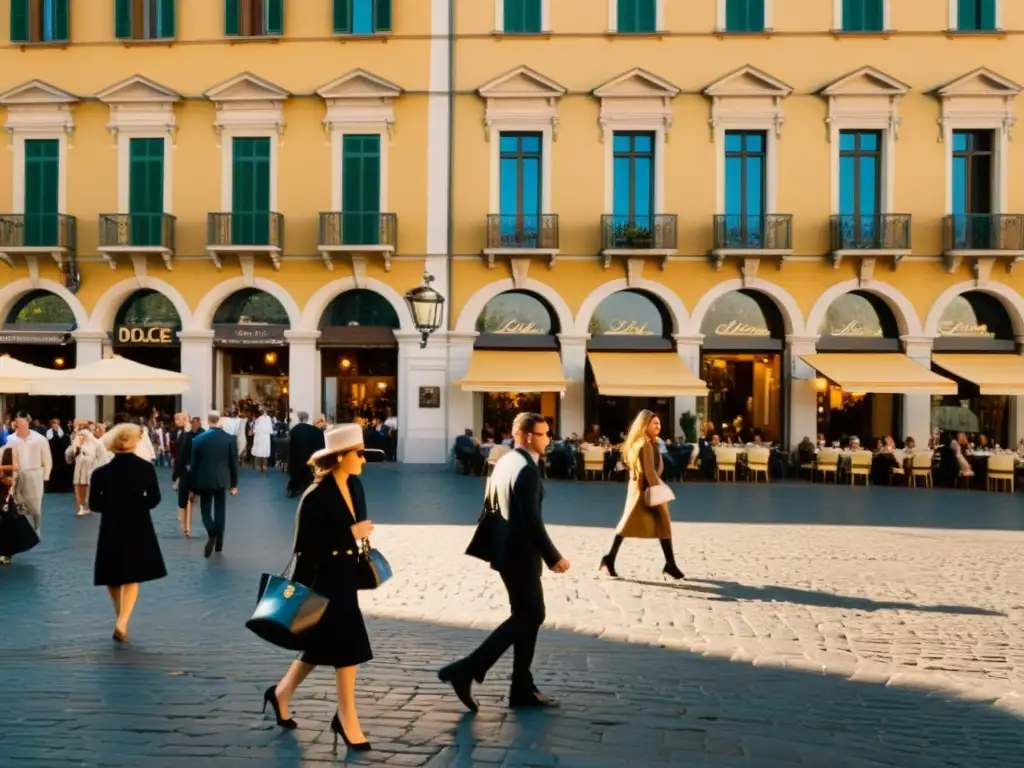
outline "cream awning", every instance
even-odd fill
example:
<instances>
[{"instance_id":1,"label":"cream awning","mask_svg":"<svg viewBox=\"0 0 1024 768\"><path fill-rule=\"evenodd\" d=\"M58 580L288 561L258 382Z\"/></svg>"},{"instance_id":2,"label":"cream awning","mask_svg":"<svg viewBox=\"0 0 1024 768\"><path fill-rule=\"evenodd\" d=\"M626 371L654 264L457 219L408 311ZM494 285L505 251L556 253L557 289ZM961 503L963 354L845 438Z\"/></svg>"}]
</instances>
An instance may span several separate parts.
<instances>
[{"instance_id":1,"label":"cream awning","mask_svg":"<svg viewBox=\"0 0 1024 768\"><path fill-rule=\"evenodd\" d=\"M934 364L953 374L978 386L981 395L1024 395L1024 357L1012 353L1000 354L990 353L988 354L934 354L932 359Z\"/></svg>"},{"instance_id":2,"label":"cream awning","mask_svg":"<svg viewBox=\"0 0 1024 768\"><path fill-rule=\"evenodd\" d=\"M956 382L937 374L903 354L895 353L822 353L802 356L802 360L824 376L840 386L844 391L853 393L904 394L956 394L958 389Z\"/></svg>"},{"instance_id":3,"label":"cream awning","mask_svg":"<svg viewBox=\"0 0 1024 768\"><path fill-rule=\"evenodd\" d=\"M33 391L36 383L58 376L59 372L26 363L6 355L2 355L0 359L0 394L27 394Z\"/></svg>"},{"instance_id":4,"label":"cream awning","mask_svg":"<svg viewBox=\"0 0 1024 768\"><path fill-rule=\"evenodd\" d=\"M599 394L607 396L642 397L705 396L709 393L707 385L690 370L676 352L590 352L588 355L597 385Z\"/></svg>"},{"instance_id":5,"label":"cream awning","mask_svg":"<svg viewBox=\"0 0 1024 768\"><path fill-rule=\"evenodd\" d=\"M514 351L510 350L473 350L466 376L458 383L463 390L475 392L565 392L566 385L559 353L553 350Z\"/></svg>"},{"instance_id":6,"label":"cream awning","mask_svg":"<svg viewBox=\"0 0 1024 768\"><path fill-rule=\"evenodd\" d=\"M116 355L73 369L59 372L32 385L31 394L64 396L77 395L113 396L150 395L180 395L189 389L189 378L184 374L144 365Z\"/></svg>"}]
</instances>

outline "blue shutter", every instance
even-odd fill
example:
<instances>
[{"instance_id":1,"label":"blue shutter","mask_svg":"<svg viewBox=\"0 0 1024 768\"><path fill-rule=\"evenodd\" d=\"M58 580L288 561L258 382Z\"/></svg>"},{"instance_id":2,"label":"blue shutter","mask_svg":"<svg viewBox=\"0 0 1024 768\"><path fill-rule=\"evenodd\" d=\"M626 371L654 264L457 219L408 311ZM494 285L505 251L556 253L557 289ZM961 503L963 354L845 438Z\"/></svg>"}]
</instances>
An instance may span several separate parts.
<instances>
[{"instance_id":1,"label":"blue shutter","mask_svg":"<svg viewBox=\"0 0 1024 768\"><path fill-rule=\"evenodd\" d=\"M115 37L118 39L131 39L133 36L132 23L132 0L115 0Z\"/></svg>"},{"instance_id":2,"label":"blue shutter","mask_svg":"<svg viewBox=\"0 0 1024 768\"><path fill-rule=\"evenodd\" d=\"M11 42L30 42L29 19L29 0L11 0L10 11L10 38Z\"/></svg>"},{"instance_id":3,"label":"blue shutter","mask_svg":"<svg viewBox=\"0 0 1024 768\"><path fill-rule=\"evenodd\" d=\"M225 36L236 36L240 35L240 11L239 4L240 0L225 0Z\"/></svg>"},{"instance_id":4,"label":"blue shutter","mask_svg":"<svg viewBox=\"0 0 1024 768\"><path fill-rule=\"evenodd\" d=\"M284 0L265 0L265 22L266 34L271 35L283 35L284 13Z\"/></svg>"}]
</instances>

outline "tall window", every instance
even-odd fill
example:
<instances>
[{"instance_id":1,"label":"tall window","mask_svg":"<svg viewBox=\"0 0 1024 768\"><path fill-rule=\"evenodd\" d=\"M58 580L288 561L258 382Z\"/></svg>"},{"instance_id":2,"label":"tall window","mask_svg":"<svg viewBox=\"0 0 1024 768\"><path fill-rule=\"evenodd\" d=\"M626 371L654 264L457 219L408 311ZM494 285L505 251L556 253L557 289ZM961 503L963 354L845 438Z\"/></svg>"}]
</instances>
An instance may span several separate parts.
<instances>
[{"instance_id":1,"label":"tall window","mask_svg":"<svg viewBox=\"0 0 1024 768\"><path fill-rule=\"evenodd\" d=\"M656 15L657 0L617 0L617 31L621 33L652 33L656 31L657 21Z\"/></svg>"},{"instance_id":2,"label":"tall window","mask_svg":"<svg viewBox=\"0 0 1024 768\"><path fill-rule=\"evenodd\" d=\"M542 135L538 133L515 133L501 133L500 140L500 206L502 239L529 247L536 247L541 225L542 203Z\"/></svg>"},{"instance_id":3,"label":"tall window","mask_svg":"<svg viewBox=\"0 0 1024 768\"><path fill-rule=\"evenodd\" d=\"M542 20L541 5L543 0L504 0L503 31L507 33L541 33Z\"/></svg>"},{"instance_id":4,"label":"tall window","mask_svg":"<svg viewBox=\"0 0 1024 768\"><path fill-rule=\"evenodd\" d=\"M986 130L953 132L952 183L952 209L957 247L964 249L988 249L992 230L993 144L993 132Z\"/></svg>"},{"instance_id":5,"label":"tall window","mask_svg":"<svg viewBox=\"0 0 1024 768\"><path fill-rule=\"evenodd\" d=\"M843 9L842 30L849 32L880 32L884 30L884 10L885 0L843 0Z\"/></svg>"},{"instance_id":6,"label":"tall window","mask_svg":"<svg viewBox=\"0 0 1024 768\"><path fill-rule=\"evenodd\" d=\"M877 131L841 131L840 136L839 173L839 212L845 238L851 238L855 241L870 240L879 232L879 216L881 204L881 133Z\"/></svg>"},{"instance_id":7,"label":"tall window","mask_svg":"<svg viewBox=\"0 0 1024 768\"><path fill-rule=\"evenodd\" d=\"M996 31L996 8L997 0L959 0L958 7L958 31Z\"/></svg>"},{"instance_id":8,"label":"tall window","mask_svg":"<svg viewBox=\"0 0 1024 768\"><path fill-rule=\"evenodd\" d=\"M26 246L58 246L59 210L59 139L32 139L25 141L25 203L24 242Z\"/></svg>"},{"instance_id":9,"label":"tall window","mask_svg":"<svg viewBox=\"0 0 1024 768\"><path fill-rule=\"evenodd\" d=\"M69 0L11 0L10 9L10 38L12 42L32 43L47 42L66 42L69 38Z\"/></svg>"},{"instance_id":10,"label":"tall window","mask_svg":"<svg viewBox=\"0 0 1024 768\"><path fill-rule=\"evenodd\" d=\"M380 136L375 134L361 135L344 135L342 149L342 190L343 242L347 245L377 245L380 239Z\"/></svg>"},{"instance_id":11,"label":"tall window","mask_svg":"<svg viewBox=\"0 0 1024 768\"><path fill-rule=\"evenodd\" d=\"M283 34L284 8L284 0L225 0L225 35L230 36L254 37L263 36L274 36Z\"/></svg>"},{"instance_id":12,"label":"tall window","mask_svg":"<svg viewBox=\"0 0 1024 768\"><path fill-rule=\"evenodd\" d=\"M232 138L232 245L268 245L270 241L270 168L271 138L261 137Z\"/></svg>"},{"instance_id":13,"label":"tall window","mask_svg":"<svg viewBox=\"0 0 1024 768\"><path fill-rule=\"evenodd\" d=\"M614 223L617 230L623 228L646 230L648 237L653 230L652 218L655 213L654 146L654 134L649 132L615 132L613 139L613 165L614 172L613 187Z\"/></svg>"},{"instance_id":14,"label":"tall window","mask_svg":"<svg viewBox=\"0 0 1024 768\"><path fill-rule=\"evenodd\" d=\"M161 246L164 208L164 153L165 143L163 138L132 138L130 142L129 209L131 216L131 243L136 246Z\"/></svg>"},{"instance_id":15,"label":"tall window","mask_svg":"<svg viewBox=\"0 0 1024 768\"><path fill-rule=\"evenodd\" d=\"M392 0L333 0L334 20L334 33L339 34L366 35L382 32L392 31Z\"/></svg>"},{"instance_id":16,"label":"tall window","mask_svg":"<svg viewBox=\"0 0 1024 768\"><path fill-rule=\"evenodd\" d=\"M727 0L726 7L726 32L762 32L765 27L765 15L764 0Z\"/></svg>"},{"instance_id":17,"label":"tall window","mask_svg":"<svg viewBox=\"0 0 1024 768\"><path fill-rule=\"evenodd\" d=\"M175 0L115 0L115 34L118 39L154 39L173 38L175 34Z\"/></svg>"},{"instance_id":18,"label":"tall window","mask_svg":"<svg viewBox=\"0 0 1024 768\"><path fill-rule=\"evenodd\" d=\"M759 248L763 238L766 178L766 134L762 131L727 131L725 137L725 209L727 233L731 247Z\"/></svg>"}]
</instances>

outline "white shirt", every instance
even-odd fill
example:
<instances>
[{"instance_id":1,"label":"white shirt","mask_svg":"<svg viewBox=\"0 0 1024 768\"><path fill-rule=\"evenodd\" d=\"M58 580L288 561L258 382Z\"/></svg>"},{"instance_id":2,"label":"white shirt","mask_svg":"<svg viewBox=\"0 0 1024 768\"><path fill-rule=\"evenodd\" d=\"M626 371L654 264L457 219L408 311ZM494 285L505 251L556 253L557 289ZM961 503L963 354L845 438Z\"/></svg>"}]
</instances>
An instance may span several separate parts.
<instances>
[{"instance_id":1,"label":"white shirt","mask_svg":"<svg viewBox=\"0 0 1024 768\"><path fill-rule=\"evenodd\" d=\"M53 428L48 428L45 436L47 440L51 440L55 437L55 433ZM63 431L59 426L56 431L56 437L59 438L65 436Z\"/></svg>"},{"instance_id":2,"label":"white shirt","mask_svg":"<svg viewBox=\"0 0 1024 768\"><path fill-rule=\"evenodd\" d=\"M43 470L44 481L49 479L52 468L52 457L48 441L41 435L34 431L30 431L27 437L21 438L16 433L9 436L6 445L14 448L14 464L16 471L28 471Z\"/></svg>"}]
</instances>

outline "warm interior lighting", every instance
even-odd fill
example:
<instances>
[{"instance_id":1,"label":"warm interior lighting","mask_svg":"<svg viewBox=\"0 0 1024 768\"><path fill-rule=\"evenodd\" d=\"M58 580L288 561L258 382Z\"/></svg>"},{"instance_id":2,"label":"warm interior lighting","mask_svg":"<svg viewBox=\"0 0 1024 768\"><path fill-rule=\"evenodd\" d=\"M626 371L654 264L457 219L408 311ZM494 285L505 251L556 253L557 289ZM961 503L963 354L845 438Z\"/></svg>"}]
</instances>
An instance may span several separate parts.
<instances>
[{"instance_id":1,"label":"warm interior lighting","mask_svg":"<svg viewBox=\"0 0 1024 768\"><path fill-rule=\"evenodd\" d=\"M826 391L827 385L827 380L819 377L815 379L815 386L817 391L822 392Z\"/></svg>"},{"instance_id":2,"label":"warm interior lighting","mask_svg":"<svg viewBox=\"0 0 1024 768\"><path fill-rule=\"evenodd\" d=\"M344 358L340 361L340 365L342 369L347 370L351 367L352 363L348 358Z\"/></svg>"},{"instance_id":3,"label":"warm interior lighting","mask_svg":"<svg viewBox=\"0 0 1024 768\"><path fill-rule=\"evenodd\" d=\"M278 357L276 352L267 352L264 357L265 363L268 365L273 365L277 363Z\"/></svg>"},{"instance_id":4,"label":"warm interior lighting","mask_svg":"<svg viewBox=\"0 0 1024 768\"><path fill-rule=\"evenodd\" d=\"M63 368L65 364L65 359L62 357L58 357L53 360L55 368Z\"/></svg>"},{"instance_id":5,"label":"warm interior lighting","mask_svg":"<svg viewBox=\"0 0 1024 768\"><path fill-rule=\"evenodd\" d=\"M384 392L387 388L388 387L387 383L382 381L383 382L378 382L377 385L378 389L382 392Z\"/></svg>"},{"instance_id":6,"label":"warm interior lighting","mask_svg":"<svg viewBox=\"0 0 1024 768\"><path fill-rule=\"evenodd\" d=\"M287 385L283 386L282 387L282 394L288 395L288 389Z\"/></svg>"}]
</instances>

